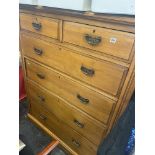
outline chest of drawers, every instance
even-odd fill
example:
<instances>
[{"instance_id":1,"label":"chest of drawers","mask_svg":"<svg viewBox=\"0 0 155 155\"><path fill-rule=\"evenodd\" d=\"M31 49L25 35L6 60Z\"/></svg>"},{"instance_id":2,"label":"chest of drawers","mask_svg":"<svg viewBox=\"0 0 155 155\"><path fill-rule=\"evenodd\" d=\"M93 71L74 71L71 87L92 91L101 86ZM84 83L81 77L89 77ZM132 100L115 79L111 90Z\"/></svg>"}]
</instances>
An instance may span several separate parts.
<instances>
[{"instance_id":1,"label":"chest of drawers","mask_svg":"<svg viewBox=\"0 0 155 155\"><path fill-rule=\"evenodd\" d=\"M34 6L20 5L20 43L22 59L25 76L25 81L29 102L29 118L33 121L49 134L60 141L60 142L71 154L88 155L96 155L99 143L104 139L126 107L134 90L134 17L115 16L100 14L89 14L81 12L50 8L43 8L39 9Z\"/></svg>"}]
</instances>

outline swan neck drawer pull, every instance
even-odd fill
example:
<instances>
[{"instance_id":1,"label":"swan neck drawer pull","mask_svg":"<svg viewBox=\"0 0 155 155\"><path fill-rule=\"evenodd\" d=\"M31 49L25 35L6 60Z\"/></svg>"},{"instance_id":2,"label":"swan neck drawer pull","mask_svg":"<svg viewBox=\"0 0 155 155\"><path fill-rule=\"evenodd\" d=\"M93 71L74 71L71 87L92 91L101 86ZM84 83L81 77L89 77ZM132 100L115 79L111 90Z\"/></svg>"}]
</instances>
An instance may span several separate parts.
<instances>
[{"instance_id":1,"label":"swan neck drawer pull","mask_svg":"<svg viewBox=\"0 0 155 155\"><path fill-rule=\"evenodd\" d=\"M87 43L93 46L98 45L102 40L103 39L99 36L97 36L95 37L88 34L87 35L86 33L84 37Z\"/></svg>"},{"instance_id":2,"label":"swan neck drawer pull","mask_svg":"<svg viewBox=\"0 0 155 155\"><path fill-rule=\"evenodd\" d=\"M86 104L90 103L89 102L89 99L87 99L83 97L78 94L77 95L78 100L79 99L81 103Z\"/></svg>"},{"instance_id":3,"label":"swan neck drawer pull","mask_svg":"<svg viewBox=\"0 0 155 155\"><path fill-rule=\"evenodd\" d=\"M36 73L37 76L41 79L45 79L45 75L44 75L40 73Z\"/></svg>"},{"instance_id":4,"label":"swan neck drawer pull","mask_svg":"<svg viewBox=\"0 0 155 155\"><path fill-rule=\"evenodd\" d=\"M80 67L82 68L80 68L83 73L88 76L93 76L95 73L94 69L90 69L83 66Z\"/></svg>"},{"instance_id":5,"label":"swan neck drawer pull","mask_svg":"<svg viewBox=\"0 0 155 155\"><path fill-rule=\"evenodd\" d=\"M43 52L42 50L37 48L33 48L34 52L38 55L40 56L44 53Z\"/></svg>"},{"instance_id":6,"label":"swan neck drawer pull","mask_svg":"<svg viewBox=\"0 0 155 155\"><path fill-rule=\"evenodd\" d=\"M40 119L42 119L44 122L47 118L47 117L41 114L40 113L40 117L39 115Z\"/></svg>"},{"instance_id":7,"label":"swan neck drawer pull","mask_svg":"<svg viewBox=\"0 0 155 155\"><path fill-rule=\"evenodd\" d=\"M32 22L32 25L34 29L38 31L41 30L42 26L41 23Z\"/></svg>"},{"instance_id":8,"label":"swan neck drawer pull","mask_svg":"<svg viewBox=\"0 0 155 155\"><path fill-rule=\"evenodd\" d=\"M74 139L72 139L72 143L77 147L80 147L81 144L77 141Z\"/></svg>"},{"instance_id":9,"label":"swan neck drawer pull","mask_svg":"<svg viewBox=\"0 0 155 155\"><path fill-rule=\"evenodd\" d=\"M83 128L84 128L84 124L80 123L78 120L74 119L74 122L78 127Z\"/></svg>"}]
</instances>

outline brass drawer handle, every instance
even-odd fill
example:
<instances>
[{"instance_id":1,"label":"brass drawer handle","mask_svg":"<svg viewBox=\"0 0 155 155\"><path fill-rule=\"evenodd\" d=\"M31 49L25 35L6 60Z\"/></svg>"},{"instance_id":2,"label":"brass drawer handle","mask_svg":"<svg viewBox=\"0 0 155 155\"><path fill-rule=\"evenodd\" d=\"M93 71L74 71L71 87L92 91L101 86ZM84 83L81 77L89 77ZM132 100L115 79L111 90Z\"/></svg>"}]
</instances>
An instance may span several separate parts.
<instances>
[{"instance_id":1,"label":"brass drawer handle","mask_svg":"<svg viewBox=\"0 0 155 155\"><path fill-rule=\"evenodd\" d=\"M80 68L83 73L88 76L93 76L95 73L94 69L90 69L83 66L80 67L82 68Z\"/></svg>"},{"instance_id":2,"label":"brass drawer handle","mask_svg":"<svg viewBox=\"0 0 155 155\"><path fill-rule=\"evenodd\" d=\"M44 53L43 52L42 50L37 48L33 48L34 52L38 55L40 56Z\"/></svg>"},{"instance_id":3,"label":"brass drawer handle","mask_svg":"<svg viewBox=\"0 0 155 155\"><path fill-rule=\"evenodd\" d=\"M40 73L36 73L37 76L41 79L45 79L45 75L44 75Z\"/></svg>"},{"instance_id":4,"label":"brass drawer handle","mask_svg":"<svg viewBox=\"0 0 155 155\"><path fill-rule=\"evenodd\" d=\"M84 128L84 124L80 123L78 120L74 119L74 122L78 127L83 128Z\"/></svg>"},{"instance_id":5,"label":"brass drawer handle","mask_svg":"<svg viewBox=\"0 0 155 155\"><path fill-rule=\"evenodd\" d=\"M39 101L45 102L45 97L38 95L38 98L41 100Z\"/></svg>"},{"instance_id":6,"label":"brass drawer handle","mask_svg":"<svg viewBox=\"0 0 155 155\"><path fill-rule=\"evenodd\" d=\"M98 36L96 37L94 37L88 34L87 35L86 33L84 37L87 43L93 46L96 45L98 45L102 40L102 38Z\"/></svg>"},{"instance_id":7,"label":"brass drawer handle","mask_svg":"<svg viewBox=\"0 0 155 155\"><path fill-rule=\"evenodd\" d=\"M42 27L41 23L38 23L32 22L32 25L35 30L39 31Z\"/></svg>"},{"instance_id":8,"label":"brass drawer handle","mask_svg":"<svg viewBox=\"0 0 155 155\"><path fill-rule=\"evenodd\" d=\"M44 122L47 118L47 117L41 114L40 113L40 117L39 115L40 119L42 119Z\"/></svg>"},{"instance_id":9,"label":"brass drawer handle","mask_svg":"<svg viewBox=\"0 0 155 155\"><path fill-rule=\"evenodd\" d=\"M83 97L78 94L77 95L78 100L79 99L81 103L86 104L90 103L89 102L89 99L87 99Z\"/></svg>"},{"instance_id":10,"label":"brass drawer handle","mask_svg":"<svg viewBox=\"0 0 155 155\"><path fill-rule=\"evenodd\" d=\"M81 144L79 142L72 138L72 142L76 147L80 147Z\"/></svg>"}]
</instances>

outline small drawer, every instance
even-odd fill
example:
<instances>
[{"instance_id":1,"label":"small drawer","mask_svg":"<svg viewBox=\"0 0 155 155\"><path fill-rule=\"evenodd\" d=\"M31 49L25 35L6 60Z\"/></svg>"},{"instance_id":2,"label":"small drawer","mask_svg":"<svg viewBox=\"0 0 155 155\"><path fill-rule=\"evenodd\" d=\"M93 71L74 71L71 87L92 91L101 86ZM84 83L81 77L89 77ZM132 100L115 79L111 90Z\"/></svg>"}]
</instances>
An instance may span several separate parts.
<instances>
[{"instance_id":1,"label":"small drawer","mask_svg":"<svg viewBox=\"0 0 155 155\"><path fill-rule=\"evenodd\" d=\"M98 59L88 57L83 55L81 55L72 50L56 45L51 43L51 44L42 40L22 35L21 39L22 41L22 50L24 54L25 55L39 61L60 71L71 76L88 84L112 95L117 96L118 93L121 88L122 85L127 72L127 68L115 64L110 62L97 60Z\"/></svg>"},{"instance_id":2,"label":"small drawer","mask_svg":"<svg viewBox=\"0 0 155 155\"><path fill-rule=\"evenodd\" d=\"M38 84L54 93L66 100L70 103L82 110L91 116L99 120L105 124L107 124L112 110L115 103L114 101L100 94L95 91L84 86L64 76L53 70L48 69L30 61L26 60L26 70L28 79L32 80L38 83Z\"/></svg>"},{"instance_id":3,"label":"small drawer","mask_svg":"<svg viewBox=\"0 0 155 155\"><path fill-rule=\"evenodd\" d=\"M99 145L105 131L104 125L95 120L89 117L84 113L80 111L76 108L72 106L71 106L66 102L57 97L49 92L49 91L41 89L33 84L32 83L28 83L28 89L30 101L32 100L39 104L43 106L50 112L63 122L71 127L89 140L97 145Z\"/></svg>"},{"instance_id":4,"label":"small drawer","mask_svg":"<svg viewBox=\"0 0 155 155\"><path fill-rule=\"evenodd\" d=\"M134 43L134 35L130 33L123 32L109 29L82 24L70 22L64 22L63 31L63 41L69 43L83 47L85 47L103 53L120 58L127 60L130 58L130 54Z\"/></svg>"},{"instance_id":5,"label":"small drawer","mask_svg":"<svg viewBox=\"0 0 155 155\"><path fill-rule=\"evenodd\" d=\"M74 130L68 126L56 117L55 116L54 114L50 113L41 106L35 103L35 101L31 101L30 104L31 104L29 113L31 114L37 119L53 133L56 135L78 154L81 155L95 155L97 152L97 146L92 143L88 140L82 136Z\"/></svg>"},{"instance_id":6,"label":"small drawer","mask_svg":"<svg viewBox=\"0 0 155 155\"><path fill-rule=\"evenodd\" d=\"M23 29L37 33L43 35L56 39L58 39L58 34L59 20L45 17L39 16L28 14L20 13L20 23L21 29Z\"/></svg>"}]
</instances>

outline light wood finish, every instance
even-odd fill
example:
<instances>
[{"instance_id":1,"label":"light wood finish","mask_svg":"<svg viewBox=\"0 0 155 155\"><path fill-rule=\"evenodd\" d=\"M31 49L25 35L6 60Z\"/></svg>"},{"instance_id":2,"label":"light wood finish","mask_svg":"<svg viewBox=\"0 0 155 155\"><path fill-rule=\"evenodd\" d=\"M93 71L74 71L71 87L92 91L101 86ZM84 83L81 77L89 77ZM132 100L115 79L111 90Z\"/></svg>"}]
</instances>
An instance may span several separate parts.
<instances>
[{"instance_id":1,"label":"light wood finish","mask_svg":"<svg viewBox=\"0 0 155 155\"><path fill-rule=\"evenodd\" d=\"M113 126L121 115L122 113L121 114L120 109L122 109L123 108L125 110L123 107L126 107L127 106L134 91L135 85L134 80L135 64L135 56L132 60L131 64L130 65L129 71L128 73L123 87L118 101L117 102L115 109L113 113L113 115L110 122L109 123L108 127L109 125L109 127L107 131L107 135L110 132Z\"/></svg>"},{"instance_id":2,"label":"light wood finish","mask_svg":"<svg viewBox=\"0 0 155 155\"><path fill-rule=\"evenodd\" d=\"M129 33L117 31L109 29L101 28L93 26L86 25L77 23L69 22L64 22L63 37L63 41L66 42L80 46L81 46L105 53L113 56L121 58L127 60L130 58L130 54L133 46L134 40L134 35ZM99 37L101 38L101 41L96 45L90 45L87 40L86 41L85 35L89 35L91 39L92 38Z\"/></svg>"},{"instance_id":3,"label":"light wood finish","mask_svg":"<svg viewBox=\"0 0 155 155\"><path fill-rule=\"evenodd\" d=\"M29 83L28 85L29 91L28 89L30 101L33 100L38 104L44 105L43 106L66 124L67 124L70 126L82 135L89 139L94 143L98 146L100 142L102 137L101 137L104 132L104 126L100 123L93 119L92 119L77 109L72 106L71 106L66 102L57 97L45 90L37 88L36 86Z\"/></svg>"},{"instance_id":4,"label":"light wood finish","mask_svg":"<svg viewBox=\"0 0 155 155\"><path fill-rule=\"evenodd\" d=\"M65 21L77 22L86 24L93 25L101 27L104 27L117 30L122 31L133 33L134 33L135 29L134 25L135 23L135 17L133 16L111 15L113 14L96 13L90 16L89 14L89 16L84 12L75 11L71 10L59 9L55 8L51 8L43 7L40 9L39 8L35 6L25 5L20 4L20 12L27 13L35 14L36 15L40 15L53 18L61 19Z\"/></svg>"},{"instance_id":5,"label":"light wood finish","mask_svg":"<svg viewBox=\"0 0 155 155\"><path fill-rule=\"evenodd\" d=\"M59 24L59 20L55 19L47 18L48 17L37 16L29 14L22 14L21 12L20 17L20 23L21 29L29 30L30 31L41 34L46 36L51 37L55 39L58 39L58 32ZM33 27L32 23L40 24L41 26L41 28L37 30Z\"/></svg>"},{"instance_id":6,"label":"light wood finish","mask_svg":"<svg viewBox=\"0 0 155 155\"><path fill-rule=\"evenodd\" d=\"M130 98L134 90L134 33L134 17L115 15L95 14L91 14L83 12L60 9L43 7L39 8L35 6L25 5L20 5L20 47L23 63L22 63L25 75L25 81L28 97L30 102L29 107L29 118L55 139L59 140L61 145L73 155L96 155L98 146L101 140L105 138L126 108ZM42 23L41 27L44 33L32 29L32 23L36 16L39 23L33 24L35 28L39 28Z\"/></svg>"},{"instance_id":7,"label":"light wood finish","mask_svg":"<svg viewBox=\"0 0 155 155\"><path fill-rule=\"evenodd\" d=\"M36 124L34 125L36 125L50 136L55 139L58 140L61 145L64 149L65 150L66 148L67 152L68 150L70 154L66 154L69 155L78 155L74 150L70 148L67 144L56 135L51 131L50 132L49 128L47 128L44 124L43 126L43 122L42 124L39 120L29 113L27 114L29 115L27 115L30 120L34 123Z\"/></svg>"},{"instance_id":8,"label":"light wood finish","mask_svg":"<svg viewBox=\"0 0 155 155\"><path fill-rule=\"evenodd\" d=\"M96 152L97 147L92 143L83 137L74 130L69 127L66 125L60 120L56 118L54 114L50 113L42 107L38 105L33 101L30 103L31 105L30 113L35 117L42 123L47 127L54 133L59 136L59 138L63 140L66 144L70 146L73 150L79 154L85 154L94 155Z\"/></svg>"},{"instance_id":9,"label":"light wood finish","mask_svg":"<svg viewBox=\"0 0 155 155\"><path fill-rule=\"evenodd\" d=\"M26 61L27 63L26 67L27 69L27 76L29 79L34 81L41 85L41 86L46 88L51 91L63 98L72 104L78 107L97 119L98 119L106 124L107 123L111 112L113 107L114 101L113 101L94 91L76 83L75 81L70 81L72 80L68 79L60 74L57 73L53 71L38 65L32 62L33 61ZM84 98L88 99L91 102L87 104L81 103L81 101L77 96L78 94ZM40 79L36 74L37 73L46 74L45 77L46 75L45 79Z\"/></svg>"},{"instance_id":10,"label":"light wood finish","mask_svg":"<svg viewBox=\"0 0 155 155\"><path fill-rule=\"evenodd\" d=\"M80 54L87 56L89 55L89 57L93 58L94 60L94 58L98 60L102 61L102 60L114 63L115 64L119 65L123 67L129 68L130 64L129 62L123 59L117 58L110 55L104 54L105 53L100 53L96 51L89 49L86 50L86 48L78 46L76 46L72 44L64 42L59 42L58 40L47 37L39 34L33 33L29 31L22 30L20 33L21 37L22 35L26 35L28 37L34 37L40 39L49 43L50 43L64 47L68 48L66 49L71 49L75 51ZM131 58L130 62L132 60L134 53L134 46L133 49L131 53Z\"/></svg>"},{"instance_id":11,"label":"light wood finish","mask_svg":"<svg viewBox=\"0 0 155 155\"><path fill-rule=\"evenodd\" d=\"M120 90L125 78L127 71L127 69L123 67L104 61L98 61L94 59L77 54L73 51L57 46L53 44L49 44L46 42L33 38L22 36L22 49L25 55L35 59L41 62L59 70L73 77L100 89L111 94L116 96ZM85 69L93 70L95 74L91 75L86 75L81 69L82 66ZM39 53L39 55L35 53L34 48L42 51L42 52L41 56Z\"/></svg>"}]
</instances>

